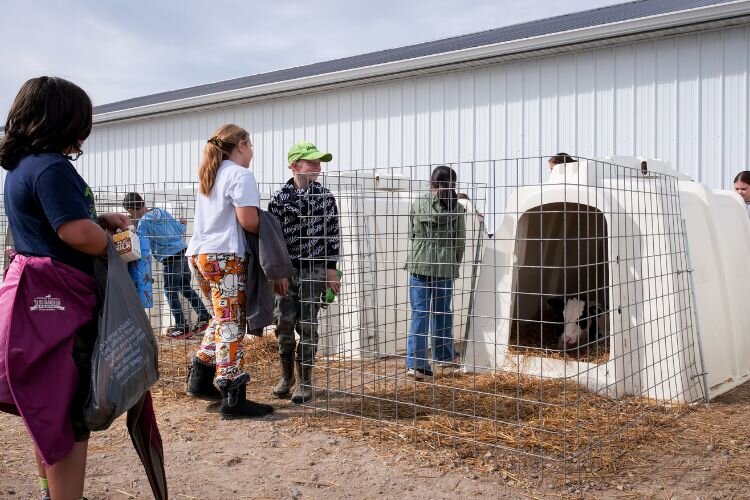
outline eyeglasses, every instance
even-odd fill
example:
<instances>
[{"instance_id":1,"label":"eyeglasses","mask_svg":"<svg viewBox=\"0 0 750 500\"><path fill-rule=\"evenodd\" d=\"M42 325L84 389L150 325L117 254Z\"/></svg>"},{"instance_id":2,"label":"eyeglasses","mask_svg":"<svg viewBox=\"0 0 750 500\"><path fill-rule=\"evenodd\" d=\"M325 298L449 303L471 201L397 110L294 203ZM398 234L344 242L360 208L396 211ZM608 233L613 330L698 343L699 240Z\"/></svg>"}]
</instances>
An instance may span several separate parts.
<instances>
[{"instance_id":1,"label":"eyeglasses","mask_svg":"<svg viewBox=\"0 0 750 500\"><path fill-rule=\"evenodd\" d=\"M74 155L69 154L63 155L64 157L70 161L74 162L78 160L83 154L83 150L79 149L74 153Z\"/></svg>"}]
</instances>

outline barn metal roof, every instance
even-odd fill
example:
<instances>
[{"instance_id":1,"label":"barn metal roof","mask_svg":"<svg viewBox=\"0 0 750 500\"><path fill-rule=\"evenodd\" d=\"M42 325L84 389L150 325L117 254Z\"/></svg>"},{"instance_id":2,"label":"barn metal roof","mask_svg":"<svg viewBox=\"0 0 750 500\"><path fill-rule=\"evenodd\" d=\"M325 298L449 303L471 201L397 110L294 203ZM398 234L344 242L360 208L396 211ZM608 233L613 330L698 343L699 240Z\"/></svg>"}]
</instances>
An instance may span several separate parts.
<instances>
[{"instance_id":1,"label":"barn metal roof","mask_svg":"<svg viewBox=\"0 0 750 500\"><path fill-rule=\"evenodd\" d=\"M720 4L729 3L734 0L640 0L508 26L470 34L322 62L201 85L143 96L98 106L94 110L95 115L199 96L252 87L278 82L426 56L568 31Z\"/></svg>"},{"instance_id":2,"label":"barn metal roof","mask_svg":"<svg viewBox=\"0 0 750 500\"><path fill-rule=\"evenodd\" d=\"M584 28L631 20L692 9L735 2L737 0L640 0L631 2L573 13L475 33L391 49L243 77L123 100L94 107L94 115L108 113L211 94L253 87L273 83L393 62L467 49ZM0 125L0 134L5 130Z\"/></svg>"}]
</instances>

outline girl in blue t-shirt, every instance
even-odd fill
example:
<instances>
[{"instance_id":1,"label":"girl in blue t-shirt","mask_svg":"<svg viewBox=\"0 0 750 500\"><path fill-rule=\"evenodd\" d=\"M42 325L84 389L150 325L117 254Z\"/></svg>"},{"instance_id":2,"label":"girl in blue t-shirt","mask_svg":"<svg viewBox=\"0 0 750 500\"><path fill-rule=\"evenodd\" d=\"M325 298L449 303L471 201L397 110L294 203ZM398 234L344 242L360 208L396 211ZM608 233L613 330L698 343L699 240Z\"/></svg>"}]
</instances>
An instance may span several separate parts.
<instances>
[{"instance_id":1,"label":"girl in blue t-shirt","mask_svg":"<svg viewBox=\"0 0 750 500\"><path fill-rule=\"evenodd\" d=\"M80 498L83 494L87 447L89 432L83 421L83 406L88 395L90 360L79 346L92 346L97 334L97 300L92 256L106 255L108 240L107 230L126 228L130 222L126 216L112 213L97 215L92 191L71 164L83 153L81 147L92 128L92 106L88 95L76 85L60 78L40 77L27 81L21 88L9 112L0 146L0 164L6 171L4 201L16 251L0 289L0 344L4 350L0 355L0 410L22 415L29 434L35 444L41 487L44 494L56 498Z\"/></svg>"}]
</instances>

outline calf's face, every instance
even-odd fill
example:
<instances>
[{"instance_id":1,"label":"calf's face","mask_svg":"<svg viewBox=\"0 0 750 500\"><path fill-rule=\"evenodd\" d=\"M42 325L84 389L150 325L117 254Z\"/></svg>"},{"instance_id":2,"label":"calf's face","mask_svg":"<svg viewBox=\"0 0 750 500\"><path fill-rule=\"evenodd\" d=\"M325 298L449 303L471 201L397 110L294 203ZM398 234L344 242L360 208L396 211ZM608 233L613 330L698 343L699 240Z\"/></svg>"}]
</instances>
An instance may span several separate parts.
<instances>
[{"instance_id":1,"label":"calf's face","mask_svg":"<svg viewBox=\"0 0 750 500\"><path fill-rule=\"evenodd\" d=\"M553 308L558 310L562 309L563 313L564 329L560 339L560 347L577 345L588 338L588 331L595 318L589 318L586 312L586 301L578 298L570 298L566 299L556 298L548 299L548 305Z\"/></svg>"},{"instance_id":2,"label":"calf's face","mask_svg":"<svg viewBox=\"0 0 750 500\"><path fill-rule=\"evenodd\" d=\"M563 311L563 318L565 323L563 335L561 339L561 344L570 346L579 344L583 340L587 339L590 319L585 317L584 313L586 309L586 301L576 298L571 298L566 301Z\"/></svg>"}]
</instances>

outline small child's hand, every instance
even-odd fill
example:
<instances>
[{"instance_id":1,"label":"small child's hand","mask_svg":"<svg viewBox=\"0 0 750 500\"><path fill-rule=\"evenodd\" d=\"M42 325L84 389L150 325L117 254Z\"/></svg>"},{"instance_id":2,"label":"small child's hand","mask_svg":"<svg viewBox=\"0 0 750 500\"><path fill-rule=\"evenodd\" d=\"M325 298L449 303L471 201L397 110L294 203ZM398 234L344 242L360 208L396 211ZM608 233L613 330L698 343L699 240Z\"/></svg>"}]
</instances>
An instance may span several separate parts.
<instances>
[{"instance_id":1,"label":"small child's hand","mask_svg":"<svg viewBox=\"0 0 750 500\"><path fill-rule=\"evenodd\" d=\"M283 279L279 280L274 280L274 290L277 295L284 297L287 295L288 287L288 279Z\"/></svg>"},{"instance_id":2,"label":"small child's hand","mask_svg":"<svg viewBox=\"0 0 750 500\"><path fill-rule=\"evenodd\" d=\"M185 217L181 217L180 216L179 221L182 225L186 225L188 221L187 220Z\"/></svg>"},{"instance_id":3,"label":"small child's hand","mask_svg":"<svg viewBox=\"0 0 750 500\"><path fill-rule=\"evenodd\" d=\"M336 269L327 269L326 276L327 286L332 289L334 293L338 295L340 291L340 279L338 276Z\"/></svg>"}]
</instances>

